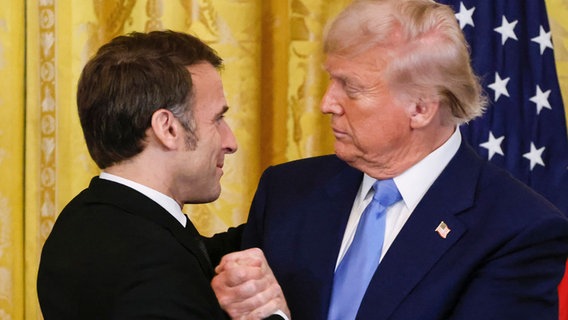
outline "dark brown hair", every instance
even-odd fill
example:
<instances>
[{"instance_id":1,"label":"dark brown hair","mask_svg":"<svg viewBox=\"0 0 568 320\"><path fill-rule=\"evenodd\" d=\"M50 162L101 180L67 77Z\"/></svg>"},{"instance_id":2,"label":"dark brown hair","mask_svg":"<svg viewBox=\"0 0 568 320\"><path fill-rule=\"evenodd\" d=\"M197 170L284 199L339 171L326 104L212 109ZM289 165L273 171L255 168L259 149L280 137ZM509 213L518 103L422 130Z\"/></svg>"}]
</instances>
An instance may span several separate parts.
<instances>
[{"instance_id":1,"label":"dark brown hair","mask_svg":"<svg viewBox=\"0 0 568 320\"><path fill-rule=\"evenodd\" d=\"M143 150L146 130L150 127L152 114L159 109L169 109L188 131L189 142L196 142L192 112L192 78L186 67L203 62L209 63L218 69L222 67L222 60L215 51L196 37L183 33L171 31L154 31L149 33L134 32L127 35L119 36L101 47L96 54L84 67L78 84L77 101L79 115L83 132L90 155L101 169L135 156Z\"/></svg>"}]
</instances>

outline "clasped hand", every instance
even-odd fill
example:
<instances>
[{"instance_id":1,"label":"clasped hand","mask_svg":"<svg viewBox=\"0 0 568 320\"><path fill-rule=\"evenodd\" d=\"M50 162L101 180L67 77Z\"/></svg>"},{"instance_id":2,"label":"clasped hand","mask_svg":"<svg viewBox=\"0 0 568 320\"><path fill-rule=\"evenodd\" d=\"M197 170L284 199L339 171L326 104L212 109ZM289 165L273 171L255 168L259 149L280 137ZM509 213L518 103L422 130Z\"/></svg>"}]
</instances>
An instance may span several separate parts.
<instances>
[{"instance_id":1,"label":"clasped hand","mask_svg":"<svg viewBox=\"0 0 568 320\"><path fill-rule=\"evenodd\" d=\"M282 291L272 272L262 251L256 247L245 251L234 252L224 256L219 264L215 269L216 275L212 280L211 285L221 306L233 319L248 320L264 319L280 310L290 319L290 312L288 308Z\"/></svg>"}]
</instances>

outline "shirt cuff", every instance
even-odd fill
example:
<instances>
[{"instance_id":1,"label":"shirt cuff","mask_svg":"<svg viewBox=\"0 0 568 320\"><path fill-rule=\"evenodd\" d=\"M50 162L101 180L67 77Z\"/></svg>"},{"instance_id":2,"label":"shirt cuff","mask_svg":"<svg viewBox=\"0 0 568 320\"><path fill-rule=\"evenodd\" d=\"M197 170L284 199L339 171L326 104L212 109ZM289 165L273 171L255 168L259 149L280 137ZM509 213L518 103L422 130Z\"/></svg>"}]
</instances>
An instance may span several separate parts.
<instances>
[{"instance_id":1,"label":"shirt cuff","mask_svg":"<svg viewBox=\"0 0 568 320\"><path fill-rule=\"evenodd\" d=\"M290 320L285 313L281 310L278 310L273 314L281 316L284 320Z\"/></svg>"}]
</instances>

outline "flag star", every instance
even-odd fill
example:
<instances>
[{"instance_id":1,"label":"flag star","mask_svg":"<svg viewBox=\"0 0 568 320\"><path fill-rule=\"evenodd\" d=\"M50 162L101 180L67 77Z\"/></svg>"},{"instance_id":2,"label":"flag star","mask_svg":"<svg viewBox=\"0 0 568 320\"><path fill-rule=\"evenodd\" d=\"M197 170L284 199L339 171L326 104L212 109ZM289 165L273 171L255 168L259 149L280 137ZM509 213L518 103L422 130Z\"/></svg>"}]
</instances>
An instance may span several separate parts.
<instances>
[{"instance_id":1,"label":"flag star","mask_svg":"<svg viewBox=\"0 0 568 320\"><path fill-rule=\"evenodd\" d=\"M548 100L548 98L552 90L548 90L545 92L542 91L539 85L537 85L536 88L536 95L530 98L529 100L537 105L537 116L543 108L552 109L550 104Z\"/></svg>"},{"instance_id":2,"label":"flag star","mask_svg":"<svg viewBox=\"0 0 568 320\"><path fill-rule=\"evenodd\" d=\"M502 80L498 72L496 72L495 75L495 82L487 86L495 91L495 102L498 100L501 95L505 95L505 96L509 97L509 93L506 86L510 80L510 77L503 79Z\"/></svg>"},{"instance_id":3,"label":"flag star","mask_svg":"<svg viewBox=\"0 0 568 320\"><path fill-rule=\"evenodd\" d=\"M467 25L472 25L470 26L474 27L474 22L472 17L474 10L475 12L475 7L470 8L472 9L468 9L464 6L463 2L460 2L460 10L458 13L454 14L459 22L461 30L462 29Z\"/></svg>"},{"instance_id":4,"label":"flag star","mask_svg":"<svg viewBox=\"0 0 568 320\"><path fill-rule=\"evenodd\" d=\"M514 31L514 28L518 22L518 20L513 21L510 24L504 15L502 17L502 24L501 26L494 29L494 31L495 31L501 34L502 44L503 46L509 38L516 40L518 40L516 35Z\"/></svg>"},{"instance_id":5,"label":"flag star","mask_svg":"<svg viewBox=\"0 0 568 320\"><path fill-rule=\"evenodd\" d=\"M529 160L530 160L530 170L532 171L536 164L538 164L544 167L545 165L542 159L542 154L545 149L545 147L539 148L541 149L536 149L535 145L531 141L531 151L528 153L523 154L523 157Z\"/></svg>"},{"instance_id":6,"label":"flag star","mask_svg":"<svg viewBox=\"0 0 568 320\"><path fill-rule=\"evenodd\" d=\"M546 48L550 48L553 49L551 37L551 32L545 32L543 27L541 25L540 27L539 36L531 39L531 41L538 43L540 46L540 54L542 55Z\"/></svg>"},{"instance_id":7,"label":"flag star","mask_svg":"<svg viewBox=\"0 0 568 320\"><path fill-rule=\"evenodd\" d=\"M495 153L502 155L503 156L505 155L504 154L501 147L501 144L504 138L504 136L498 137L500 138L495 138L492 132L490 130L489 135L489 140L486 142L480 144L481 147L488 149L488 158L490 161Z\"/></svg>"}]
</instances>

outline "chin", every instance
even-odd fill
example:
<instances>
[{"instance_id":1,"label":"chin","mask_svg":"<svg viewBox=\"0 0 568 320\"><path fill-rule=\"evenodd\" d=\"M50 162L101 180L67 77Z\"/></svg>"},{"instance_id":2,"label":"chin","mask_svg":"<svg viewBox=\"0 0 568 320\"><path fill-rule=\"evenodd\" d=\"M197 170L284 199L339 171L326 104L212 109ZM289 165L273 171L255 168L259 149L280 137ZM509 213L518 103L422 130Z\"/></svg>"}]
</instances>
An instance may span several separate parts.
<instances>
[{"instance_id":1,"label":"chin","mask_svg":"<svg viewBox=\"0 0 568 320\"><path fill-rule=\"evenodd\" d=\"M187 204L198 204L209 203L214 201L218 199L220 195L220 190L221 192L220 186L214 190L211 190L211 192L206 194L194 195L190 200L185 203Z\"/></svg>"},{"instance_id":2,"label":"chin","mask_svg":"<svg viewBox=\"0 0 568 320\"><path fill-rule=\"evenodd\" d=\"M364 171L363 168L361 160L362 160L361 156L358 156L358 153L354 152L351 150L347 150L339 148L336 148L335 153L337 157L351 166L361 171Z\"/></svg>"},{"instance_id":3,"label":"chin","mask_svg":"<svg viewBox=\"0 0 568 320\"><path fill-rule=\"evenodd\" d=\"M219 197L220 196L220 192L217 192L217 193L209 195L209 196L204 199L203 203L208 203L216 201Z\"/></svg>"},{"instance_id":4,"label":"chin","mask_svg":"<svg viewBox=\"0 0 568 320\"><path fill-rule=\"evenodd\" d=\"M349 152L348 148L347 148L342 144L338 144L336 141L335 148L335 153L337 157L346 162L352 162L355 158L353 152Z\"/></svg>"}]
</instances>

